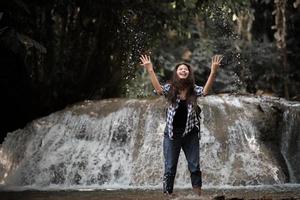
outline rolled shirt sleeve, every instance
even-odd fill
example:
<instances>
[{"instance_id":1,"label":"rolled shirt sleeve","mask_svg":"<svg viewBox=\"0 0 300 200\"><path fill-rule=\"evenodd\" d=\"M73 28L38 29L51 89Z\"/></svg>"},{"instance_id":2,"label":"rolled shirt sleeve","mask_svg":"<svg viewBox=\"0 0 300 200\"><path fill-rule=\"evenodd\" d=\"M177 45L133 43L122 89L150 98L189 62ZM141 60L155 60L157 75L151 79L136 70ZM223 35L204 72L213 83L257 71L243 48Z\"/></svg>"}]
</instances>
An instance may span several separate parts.
<instances>
[{"instance_id":1,"label":"rolled shirt sleeve","mask_svg":"<svg viewBox=\"0 0 300 200\"><path fill-rule=\"evenodd\" d=\"M167 96L170 90L171 86L168 82L167 84L165 84L161 86L162 92L160 95L162 95ZM156 90L153 90L154 93L157 94Z\"/></svg>"},{"instance_id":2,"label":"rolled shirt sleeve","mask_svg":"<svg viewBox=\"0 0 300 200\"><path fill-rule=\"evenodd\" d=\"M195 85L194 92L195 90L195 94L198 98L198 96L203 96L203 87L201 86Z\"/></svg>"},{"instance_id":3,"label":"rolled shirt sleeve","mask_svg":"<svg viewBox=\"0 0 300 200\"><path fill-rule=\"evenodd\" d=\"M170 90L171 86L168 82L166 85L165 83L162 87L162 95L167 96Z\"/></svg>"}]
</instances>

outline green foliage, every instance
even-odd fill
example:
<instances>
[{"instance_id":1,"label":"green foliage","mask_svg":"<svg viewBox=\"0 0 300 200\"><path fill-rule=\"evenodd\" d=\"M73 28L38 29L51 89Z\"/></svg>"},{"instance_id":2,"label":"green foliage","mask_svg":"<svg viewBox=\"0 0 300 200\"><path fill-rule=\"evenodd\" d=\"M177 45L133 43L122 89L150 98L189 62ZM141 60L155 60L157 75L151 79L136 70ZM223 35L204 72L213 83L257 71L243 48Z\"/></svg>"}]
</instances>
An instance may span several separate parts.
<instances>
[{"instance_id":1,"label":"green foliage","mask_svg":"<svg viewBox=\"0 0 300 200\"><path fill-rule=\"evenodd\" d=\"M247 41L237 32L238 24L232 19L252 12L254 3L258 7L267 7L273 3L269 1L263 1L231 0L227 1L177 0L151 1L137 0L89 1L85 2L73 0L69 1L39 1L19 0L10 2L5 4L1 21L5 21L6 26L16 30L26 53L24 61L30 67L35 93L41 104L51 107L58 104L64 104L90 98L105 98L123 96L137 97L152 95L152 89L146 73L138 66L140 53L151 53L156 66L158 66L156 70L161 80L167 80L175 62L181 60L182 52L187 48L193 53L192 64L197 67L196 74L197 80L203 84L209 72L210 57L216 53L224 53L230 60L229 69L236 73L249 92L253 92L261 86L254 86L249 77L256 77L256 75L243 75L253 73L249 66L253 64L259 66L267 60L272 60L271 56L265 59L259 52L264 49L272 55L276 54L269 43L261 43L257 41ZM268 34L272 32L270 28L262 30ZM239 71L240 68L249 69L247 73L243 72ZM276 64L268 61L264 67L269 69L268 63ZM238 63L244 63L242 68ZM255 60L251 60L255 53ZM265 77L265 81L272 80ZM297 53L292 55L297 58ZM258 17L261 13L255 13Z\"/></svg>"},{"instance_id":2,"label":"green foliage","mask_svg":"<svg viewBox=\"0 0 300 200\"><path fill-rule=\"evenodd\" d=\"M165 39L157 38L158 42L158 45L153 47L153 61L156 67L155 71L156 71L161 82L165 82L169 79L176 62L182 61L182 54L187 49L192 52L192 58L190 62L195 68L195 73L196 81L204 86L207 77L210 71L210 58L215 54L226 54L228 62L231 62L228 70L238 71L236 65L239 58L235 58L238 53L235 42L238 38L234 31L235 24L232 20L233 10L241 10L246 9L248 5L243 1L239 4L234 4L230 1L229 4L219 1L214 2L208 1L187 1L188 5L181 5L181 16L180 20L176 19L175 22L182 22L175 26L171 26L172 34L166 34ZM153 94L151 84L147 76L140 78L140 73L137 72L134 79L127 86L127 91L131 91L129 96L135 96L132 94L138 94L143 97L148 96ZM141 83L145 84L143 92L140 91L139 86ZM237 81L240 81L237 76L235 85L242 85ZM188 10L191 6L194 10Z\"/></svg>"},{"instance_id":3,"label":"green foliage","mask_svg":"<svg viewBox=\"0 0 300 200\"><path fill-rule=\"evenodd\" d=\"M153 49L154 64L157 66L156 71L162 83L170 78L170 74L175 63L182 60L182 56L184 49L189 49L192 53L192 57L190 63L196 67L195 75L198 83L204 84L209 73L210 57L214 54L225 54L225 62L219 80L216 81L216 91L221 92L245 92L255 93L258 91L263 91L274 95L283 96L284 92L283 84L288 76L292 84L289 85L292 97L296 95L300 92L292 85L299 85L297 80L299 76L299 72L295 64L290 66L290 75L283 76L282 58L275 45L273 35L274 31L271 28L273 24L272 18L273 2L269 1L229 1L190 1L189 3L195 3L195 7L189 5L184 8L191 7L195 8L191 14L182 15L181 22L185 21L187 26L172 27L172 37L168 36L163 40L158 37L158 45L152 47ZM288 35L292 41L288 47L290 50L288 62L292 64L299 54L296 48L298 41L293 29L289 31ZM148 77L143 76L143 79L136 78L129 84L132 97L141 82L148 85L144 90L142 94L145 96L152 95L151 90L151 82L143 80ZM291 7L289 13L296 19L297 17L293 14L294 11ZM295 20L291 24L297 24ZM135 77L139 77L139 72ZM291 25L287 27L294 27Z\"/></svg>"}]
</instances>

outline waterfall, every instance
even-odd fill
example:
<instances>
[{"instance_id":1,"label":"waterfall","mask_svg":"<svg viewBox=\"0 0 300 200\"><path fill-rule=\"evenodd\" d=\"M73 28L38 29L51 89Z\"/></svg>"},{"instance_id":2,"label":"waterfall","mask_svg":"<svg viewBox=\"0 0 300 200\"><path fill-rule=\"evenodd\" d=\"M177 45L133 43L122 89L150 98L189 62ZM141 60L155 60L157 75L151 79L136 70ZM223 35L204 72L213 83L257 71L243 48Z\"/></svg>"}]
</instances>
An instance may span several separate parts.
<instances>
[{"instance_id":1,"label":"waterfall","mask_svg":"<svg viewBox=\"0 0 300 200\"><path fill-rule=\"evenodd\" d=\"M291 183L299 183L300 177L300 167L299 169L300 163L300 129L300 110L298 106L294 106L290 107L284 112L283 117L284 125L283 123L281 142L281 152L285 160L289 172L290 180Z\"/></svg>"},{"instance_id":2,"label":"waterfall","mask_svg":"<svg viewBox=\"0 0 300 200\"><path fill-rule=\"evenodd\" d=\"M165 122L165 111L166 101L162 97L148 100L126 99L112 99L97 101L84 101L42 118L35 120L22 129L9 133L0 147L0 185L5 186L26 186L47 187L54 186L70 188L77 186L86 187L93 186L103 188L111 187L120 188L141 188L161 187L162 183L163 165L162 145ZM300 158L299 149L300 144L298 130L300 104L276 98L265 97L225 95L211 96L197 99L202 109L201 118L200 163L203 174L203 184L207 186L230 185L248 185L279 184L289 182L299 182L299 161L293 161L294 158ZM187 164L183 153L181 151L175 184L176 187L190 187L190 175L187 169Z\"/></svg>"}]
</instances>

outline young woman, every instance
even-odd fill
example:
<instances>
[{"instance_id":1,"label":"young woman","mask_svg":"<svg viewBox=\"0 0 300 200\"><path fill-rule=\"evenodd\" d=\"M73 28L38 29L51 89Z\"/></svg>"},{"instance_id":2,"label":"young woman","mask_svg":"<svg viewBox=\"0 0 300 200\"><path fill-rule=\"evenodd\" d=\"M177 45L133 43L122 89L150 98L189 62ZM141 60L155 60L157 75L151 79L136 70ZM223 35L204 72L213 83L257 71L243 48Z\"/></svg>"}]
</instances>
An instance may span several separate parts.
<instances>
[{"instance_id":1,"label":"young woman","mask_svg":"<svg viewBox=\"0 0 300 200\"><path fill-rule=\"evenodd\" d=\"M199 196L201 193L202 181L199 160L199 133L200 123L197 117L196 111L197 105L196 101L198 96L204 96L208 93L212 86L222 59L222 55L216 55L212 57L211 72L205 85L204 88L195 84L194 75L193 71L190 65L186 63L177 64L174 69L172 78L170 82L162 86L159 82L153 69L153 66L149 56L145 55L141 55L140 59L142 63L141 63L147 70L157 94L163 95L168 98L169 105L167 109L167 114L166 125L164 133L163 150L165 163L163 183L163 190L165 194L173 194L173 189L174 181L176 173L178 160L181 148L183 149L188 163L188 168L191 174L191 180L193 189Z\"/></svg>"}]
</instances>

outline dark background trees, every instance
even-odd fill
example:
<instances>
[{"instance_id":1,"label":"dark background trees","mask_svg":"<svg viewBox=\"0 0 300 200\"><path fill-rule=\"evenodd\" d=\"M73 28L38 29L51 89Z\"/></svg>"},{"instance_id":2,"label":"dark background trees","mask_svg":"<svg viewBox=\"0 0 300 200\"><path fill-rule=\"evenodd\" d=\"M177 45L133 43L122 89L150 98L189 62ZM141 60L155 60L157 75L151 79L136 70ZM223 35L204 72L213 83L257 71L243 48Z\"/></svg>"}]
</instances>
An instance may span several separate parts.
<instances>
[{"instance_id":1,"label":"dark background trees","mask_svg":"<svg viewBox=\"0 0 300 200\"><path fill-rule=\"evenodd\" d=\"M138 67L138 58L141 53L148 53L152 55L158 75L162 81L167 80L175 61L184 60L196 66L196 78L199 83L204 84L209 71L210 56L216 53L223 53L225 57L222 70L214 88L214 92L233 92L268 93L289 99L298 98L300 85L300 70L296 67L300 60L299 53L299 32L300 22L299 1L289 1L284 5L286 25L285 34L274 36L283 26L280 20L276 21L272 11L276 15L276 5L283 6L279 1L221 1L179 0L149 1L139 0L105 1L55 0L51 1L7 0L0 3L1 92L1 100L3 119L1 129L2 140L7 132L20 128L33 119L46 115L73 103L87 99L99 99L117 97L143 97L151 95L152 88L144 71ZM282 49L275 45L283 38L286 46Z\"/></svg>"}]
</instances>

